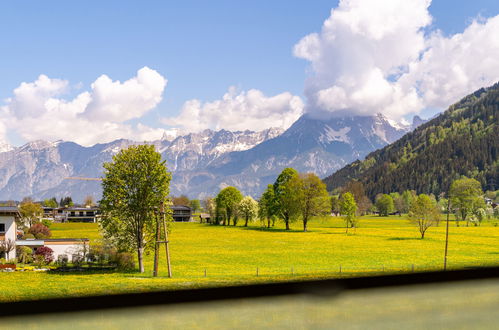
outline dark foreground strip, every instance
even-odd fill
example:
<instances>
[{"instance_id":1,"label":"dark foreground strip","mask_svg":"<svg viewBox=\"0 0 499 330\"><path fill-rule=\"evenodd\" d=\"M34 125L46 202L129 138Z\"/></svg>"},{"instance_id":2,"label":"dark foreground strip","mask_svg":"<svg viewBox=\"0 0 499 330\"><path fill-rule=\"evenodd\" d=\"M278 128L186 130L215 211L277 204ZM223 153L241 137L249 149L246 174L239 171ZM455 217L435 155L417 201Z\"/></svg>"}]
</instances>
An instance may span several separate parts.
<instances>
[{"instance_id":1,"label":"dark foreground strip","mask_svg":"<svg viewBox=\"0 0 499 330\"><path fill-rule=\"evenodd\" d=\"M262 284L211 288L124 294L50 299L4 303L0 303L0 317L85 311L132 307L160 305L167 305L183 303L195 303L235 299L270 297L301 294L325 296L332 296L350 290L377 288L384 288L398 286L436 283L499 278L499 267L491 267L463 270L458 270L443 272L430 272L351 278Z\"/></svg>"}]
</instances>

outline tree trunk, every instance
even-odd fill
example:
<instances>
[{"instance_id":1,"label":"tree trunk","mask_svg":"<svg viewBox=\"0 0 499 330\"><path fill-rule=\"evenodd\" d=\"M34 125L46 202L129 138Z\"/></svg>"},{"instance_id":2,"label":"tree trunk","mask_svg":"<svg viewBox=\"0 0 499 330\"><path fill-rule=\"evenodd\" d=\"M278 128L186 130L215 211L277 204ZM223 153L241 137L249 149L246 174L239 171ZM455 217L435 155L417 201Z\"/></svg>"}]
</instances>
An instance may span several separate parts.
<instances>
[{"instance_id":1,"label":"tree trunk","mask_svg":"<svg viewBox=\"0 0 499 330\"><path fill-rule=\"evenodd\" d=\"M286 230L290 230L289 223L289 219L283 219L285 220Z\"/></svg>"},{"instance_id":2,"label":"tree trunk","mask_svg":"<svg viewBox=\"0 0 499 330\"><path fill-rule=\"evenodd\" d=\"M425 231L421 231L421 239L424 239Z\"/></svg>"},{"instance_id":3,"label":"tree trunk","mask_svg":"<svg viewBox=\"0 0 499 330\"><path fill-rule=\"evenodd\" d=\"M249 216L248 218L246 215L245 221L245 225L243 226L247 227L248 225Z\"/></svg>"},{"instance_id":4,"label":"tree trunk","mask_svg":"<svg viewBox=\"0 0 499 330\"><path fill-rule=\"evenodd\" d=\"M303 224L304 232L308 231L307 230L307 222L308 220L307 219L303 219Z\"/></svg>"},{"instance_id":5,"label":"tree trunk","mask_svg":"<svg viewBox=\"0 0 499 330\"><path fill-rule=\"evenodd\" d=\"M144 248L140 245L142 245L141 243L137 250L138 254L139 271L142 273L144 273L145 269L144 271L143 256Z\"/></svg>"},{"instance_id":6,"label":"tree trunk","mask_svg":"<svg viewBox=\"0 0 499 330\"><path fill-rule=\"evenodd\" d=\"M268 223L267 228L270 228L271 223L271 219L269 217L267 220Z\"/></svg>"}]
</instances>

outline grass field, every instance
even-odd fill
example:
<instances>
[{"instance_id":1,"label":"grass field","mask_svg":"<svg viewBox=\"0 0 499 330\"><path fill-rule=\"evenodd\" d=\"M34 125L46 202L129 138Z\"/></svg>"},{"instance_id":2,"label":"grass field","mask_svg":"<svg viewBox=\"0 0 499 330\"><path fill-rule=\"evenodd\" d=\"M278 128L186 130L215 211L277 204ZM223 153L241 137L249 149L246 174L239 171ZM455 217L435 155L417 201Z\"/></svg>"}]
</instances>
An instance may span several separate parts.
<instances>
[{"instance_id":1,"label":"grass field","mask_svg":"<svg viewBox=\"0 0 499 330\"><path fill-rule=\"evenodd\" d=\"M418 231L403 217L363 217L355 234L346 235L341 218L325 218L315 219L311 222L309 232L299 231L300 223L293 224L296 230L285 232L282 223L271 229L261 229L257 223L248 228L215 226L195 223L174 223L170 239L173 273L174 279L165 278L166 270L164 255L161 263L160 278L152 278L152 254L146 257L146 273L95 273L61 274L30 272L0 273L0 301L9 301L59 296L100 294L167 289L175 289L259 282L362 275L386 272L415 271L442 269L443 263L445 226L430 228L424 240L419 239ZM449 266L455 268L497 265L499 260L499 228L488 222L479 227L450 227ZM97 224L54 224L51 229L54 238L69 238L86 237L95 242L100 238Z\"/></svg>"}]
</instances>

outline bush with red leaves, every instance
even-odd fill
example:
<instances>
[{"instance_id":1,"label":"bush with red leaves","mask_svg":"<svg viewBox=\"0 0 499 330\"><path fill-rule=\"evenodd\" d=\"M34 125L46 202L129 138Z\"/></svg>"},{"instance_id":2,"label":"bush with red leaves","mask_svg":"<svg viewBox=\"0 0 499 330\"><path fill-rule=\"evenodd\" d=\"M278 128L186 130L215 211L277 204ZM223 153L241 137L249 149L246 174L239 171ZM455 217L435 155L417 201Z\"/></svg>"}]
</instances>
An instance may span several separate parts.
<instances>
[{"instance_id":1,"label":"bush with red leaves","mask_svg":"<svg viewBox=\"0 0 499 330\"><path fill-rule=\"evenodd\" d=\"M37 249L34 254L35 255L35 259L39 259L37 260L42 261L46 264L48 264L54 260L53 250L51 248L44 246L38 248Z\"/></svg>"},{"instance_id":2,"label":"bush with red leaves","mask_svg":"<svg viewBox=\"0 0 499 330\"><path fill-rule=\"evenodd\" d=\"M30 227L30 228L28 232L33 235L37 239L45 239L51 237L51 232L49 228L43 224L39 222L34 224Z\"/></svg>"}]
</instances>

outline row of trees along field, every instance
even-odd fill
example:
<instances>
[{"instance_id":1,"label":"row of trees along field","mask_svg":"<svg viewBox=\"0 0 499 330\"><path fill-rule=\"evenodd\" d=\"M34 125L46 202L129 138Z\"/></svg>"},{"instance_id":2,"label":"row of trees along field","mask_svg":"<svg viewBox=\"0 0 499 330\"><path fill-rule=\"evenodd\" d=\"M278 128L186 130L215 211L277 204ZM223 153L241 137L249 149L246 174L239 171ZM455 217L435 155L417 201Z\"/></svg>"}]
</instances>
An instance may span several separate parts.
<instances>
[{"instance_id":1,"label":"row of trees along field","mask_svg":"<svg viewBox=\"0 0 499 330\"><path fill-rule=\"evenodd\" d=\"M207 210L213 213L214 223L221 225L237 225L239 219L243 217L245 226L252 220L257 217L266 223L268 228L278 219L282 219L288 231L290 228L290 223L300 218L303 224L303 230L307 232L307 224L311 217L330 213L330 198L326 190L325 184L314 173L299 173L291 168L285 168L273 184L269 185L258 202L249 196L244 197L236 187L227 187L221 190L214 200L208 199L204 203Z\"/></svg>"},{"instance_id":2,"label":"row of trees along field","mask_svg":"<svg viewBox=\"0 0 499 330\"><path fill-rule=\"evenodd\" d=\"M240 218L244 219L244 226L257 217L268 229L278 218L284 222L287 231L291 228L289 224L299 219L303 222L303 230L307 232L307 224L312 216L326 215L330 213L337 216L343 216L347 234L350 227L356 229L359 221L359 216L369 214L378 214L382 216L407 214L410 220L420 232L422 239L430 227L439 225L443 213L454 212L456 220L457 227L462 222L479 226L486 218L499 218L499 208L495 207L499 198L497 192L488 192L484 195L480 184L477 180L464 177L453 182L448 195L450 199L443 194L437 197L431 194L417 194L412 190L377 195L373 203L367 196L361 182L351 181L336 194L329 197L321 180L313 173L299 173L291 168L285 168L273 184L269 184L257 203L251 196L244 197L236 187L227 187L221 190L215 199L208 198L204 202L205 210L212 214L214 224L223 225L237 225ZM492 203L486 205L485 196Z\"/></svg>"}]
</instances>

